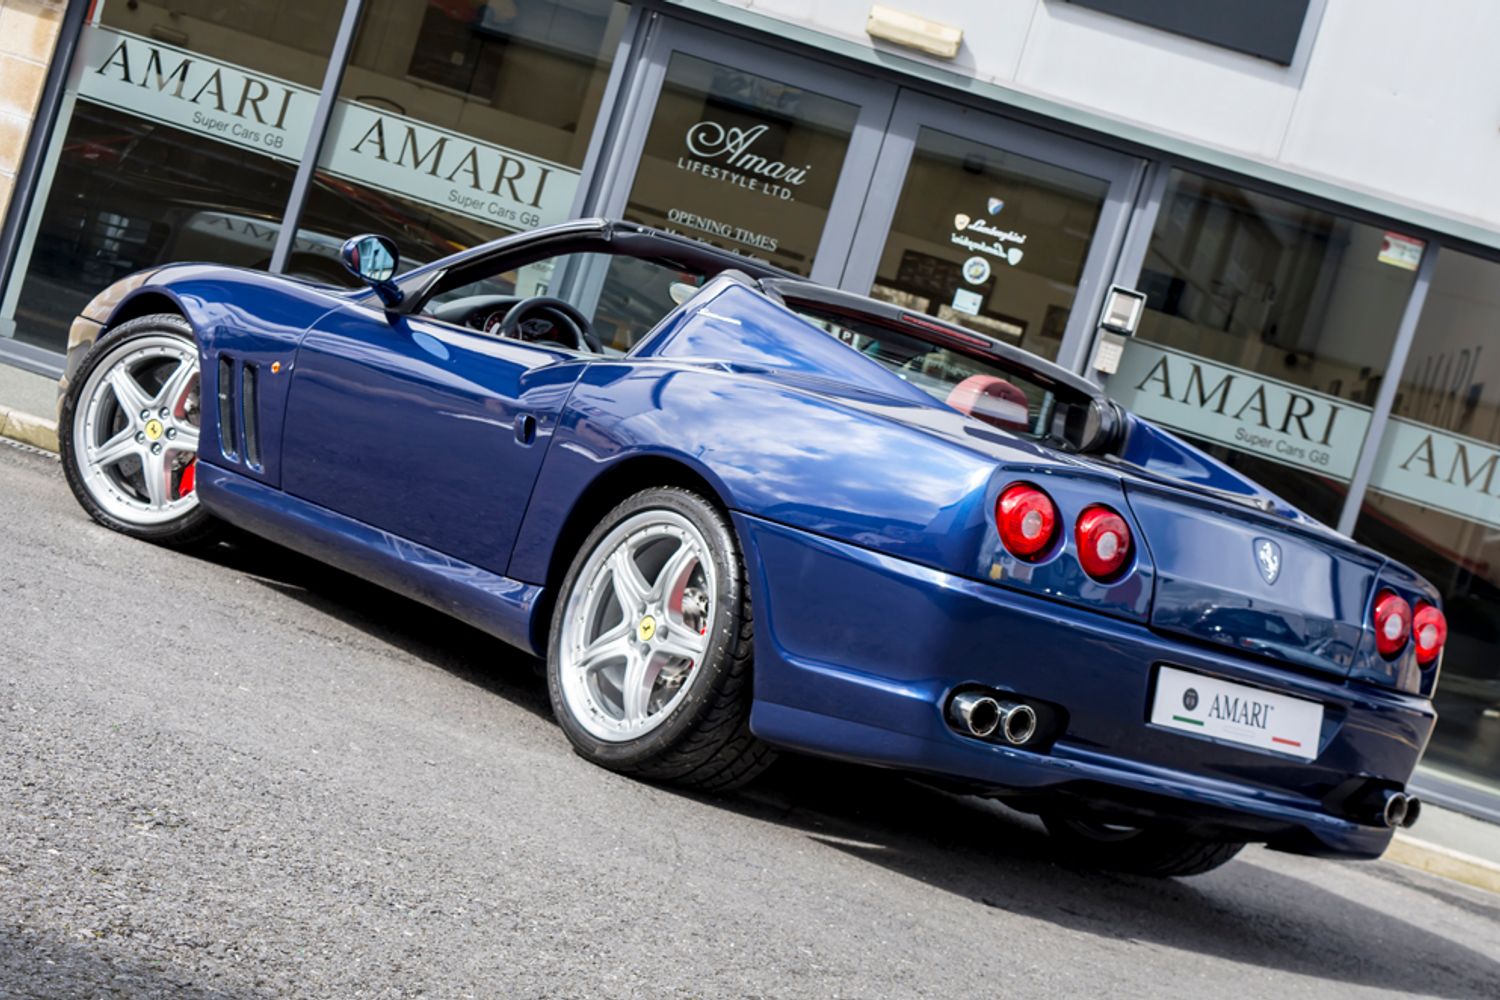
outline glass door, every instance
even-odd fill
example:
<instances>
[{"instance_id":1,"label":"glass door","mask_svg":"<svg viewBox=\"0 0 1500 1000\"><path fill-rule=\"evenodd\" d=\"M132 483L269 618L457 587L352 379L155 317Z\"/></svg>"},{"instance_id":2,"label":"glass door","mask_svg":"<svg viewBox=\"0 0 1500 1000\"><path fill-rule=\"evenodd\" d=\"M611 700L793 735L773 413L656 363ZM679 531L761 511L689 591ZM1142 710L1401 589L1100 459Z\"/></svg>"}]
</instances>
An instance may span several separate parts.
<instances>
[{"instance_id":1,"label":"glass door","mask_svg":"<svg viewBox=\"0 0 1500 1000\"><path fill-rule=\"evenodd\" d=\"M1138 159L917 93L903 92L897 103L854 235L842 285L979 331L1077 370L1083 362L1110 271L1122 240L1142 163Z\"/></svg>"},{"instance_id":2,"label":"glass door","mask_svg":"<svg viewBox=\"0 0 1500 1000\"><path fill-rule=\"evenodd\" d=\"M691 236L832 285L839 281L897 89L889 83L664 18L657 22L638 83L639 98L628 111L621 130L620 169L609 172L599 199L600 212Z\"/></svg>"}]
</instances>

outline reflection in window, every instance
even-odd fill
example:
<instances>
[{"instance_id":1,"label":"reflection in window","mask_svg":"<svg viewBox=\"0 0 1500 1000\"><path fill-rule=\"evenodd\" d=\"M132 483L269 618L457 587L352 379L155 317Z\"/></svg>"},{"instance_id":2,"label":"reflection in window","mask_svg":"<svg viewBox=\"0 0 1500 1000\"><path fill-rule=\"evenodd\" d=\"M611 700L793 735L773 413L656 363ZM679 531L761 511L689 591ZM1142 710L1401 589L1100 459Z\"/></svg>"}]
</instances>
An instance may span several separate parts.
<instances>
[{"instance_id":1,"label":"reflection in window","mask_svg":"<svg viewBox=\"0 0 1500 1000\"><path fill-rule=\"evenodd\" d=\"M344 7L342 0L101 0L98 23L217 61L254 70L266 75L316 89L321 86L327 59Z\"/></svg>"},{"instance_id":2,"label":"reflection in window","mask_svg":"<svg viewBox=\"0 0 1500 1000\"><path fill-rule=\"evenodd\" d=\"M801 275L809 274L859 111L854 105L758 75L675 52L670 61L625 212L627 219L678 233L769 262Z\"/></svg>"},{"instance_id":3,"label":"reflection in window","mask_svg":"<svg viewBox=\"0 0 1500 1000\"><path fill-rule=\"evenodd\" d=\"M1139 337L1365 405L1372 403L1413 282L1413 271L1381 261L1385 235L1380 229L1224 182L1172 171L1139 282L1148 299Z\"/></svg>"},{"instance_id":4,"label":"reflection in window","mask_svg":"<svg viewBox=\"0 0 1500 1000\"><path fill-rule=\"evenodd\" d=\"M615 0L387 0L365 7L339 98L359 102L577 169L581 167L628 8Z\"/></svg>"},{"instance_id":5,"label":"reflection in window","mask_svg":"<svg viewBox=\"0 0 1500 1000\"><path fill-rule=\"evenodd\" d=\"M368 229L393 237L401 250L403 269L433 260L465 247L568 218L628 6L615 0L392 0L365 6L333 120L299 232L299 242L320 244Z\"/></svg>"},{"instance_id":6,"label":"reflection in window","mask_svg":"<svg viewBox=\"0 0 1500 1000\"><path fill-rule=\"evenodd\" d=\"M878 298L970 328L1052 360L1057 354L1109 185L1105 180L925 127L921 128L871 294Z\"/></svg>"},{"instance_id":7,"label":"reflection in window","mask_svg":"<svg viewBox=\"0 0 1500 1000\"><path fill-rule=\"evenodd\" d=\"M508 143L575 167L581 166L608 63L606 46L613 47L623 20L623 9L609 1L573 5L507 0L501 3L426 4L406 75L459 94L537 126L532 134ZM355 63L364 67L363 54L375 58L368 50L356 53Z\"/></svg>"},{"instance_id":8,"label":"reflection in window","mask_svg":"<svg viewBox=\"0 0 1500 1000\"><path fill-rule=\"evenodd\" d=\"M196 260L264 268L269 262L310 115L343 7L341 0L262 3L249 0L175 0L171 3L106 1L80 39L77 100L62 131L49 188L41 196L30 258L18 260L16 294L3 308L18 340L62 352L70 321L101 288L132 272L171 261Z\"/></svg>"},{"instance_id":9,"label":"reflection in window","mask_svg":"<svg viewBox=\"0 0 1500 1000\"><path fill-rule=\"evenodd\" d=\"M1500 607L1500 369L1500 354L1489 343L1500 329L1500 264L1446 249L1439 255L1372 482L1356 530L1356 538L1412 566L1442 590L1450 632L1435 700L1440 718L1425 763L1500 788Z\"/></svg>"},{"instance_id":10,"label":"reflection in window","mask_svg":"<svg viewBox=\"0 0 1500 1000\"><path fill-rule=\"evenodd\" d=\"M1202 410L1172 416L1145 411L1195 438L1195 443L1327 523L1336 521L1344 500L1347 471L1352 468L1414 278L1415 262L1391 259L1383 230L1229 183L1174 170L1170 176L1141 275L1140 287L1149 297L1136 340L1185 352L1174 390L1160 377L1143 391L1174 392L1178 402L1193 401L1186 378L1193 359L1204 359L1250 375L1236 378L1235 389L1249 391L1257 376L1288 384L1300 397L1271 389L1275 402L1262 413L1254 401L1235 397L1224 407L1210 390L1220 384L1220 374L1203 376L1197 399L1238 417L1231 432L1227 423L1214 434L1198 423ZM1138 410L1147 403L1127 395L1134 387L1110 386Z\"/></svg>"}]
</instances>

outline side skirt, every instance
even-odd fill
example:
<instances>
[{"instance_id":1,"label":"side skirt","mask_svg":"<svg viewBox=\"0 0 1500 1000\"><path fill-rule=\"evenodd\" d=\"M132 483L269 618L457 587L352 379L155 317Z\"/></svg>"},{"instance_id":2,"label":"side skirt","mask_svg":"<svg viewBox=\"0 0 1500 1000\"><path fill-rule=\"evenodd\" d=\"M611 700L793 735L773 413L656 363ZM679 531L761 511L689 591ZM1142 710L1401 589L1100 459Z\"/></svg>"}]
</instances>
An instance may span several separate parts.
<instances>
[{"instance_id":1,"label":"side skirt","mask_svg":"<svg viewBox=\"0 0 1500 1000\"><path fill-rule=\"evenodd\" d=\"M531 643L531 622L542 588L498 575L235 473L199 461L196 488L204 508L227 522L440 610L526 651L542 655Z\"/></svg>"}]
</instances>

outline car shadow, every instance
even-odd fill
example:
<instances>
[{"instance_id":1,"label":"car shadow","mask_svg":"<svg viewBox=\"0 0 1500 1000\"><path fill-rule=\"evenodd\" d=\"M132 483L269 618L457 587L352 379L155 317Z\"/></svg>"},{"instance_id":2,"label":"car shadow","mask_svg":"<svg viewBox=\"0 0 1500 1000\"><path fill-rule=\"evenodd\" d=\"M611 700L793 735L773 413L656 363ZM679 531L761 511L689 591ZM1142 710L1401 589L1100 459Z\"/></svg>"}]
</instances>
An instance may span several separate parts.
<instances>
[{"instance_id":1,"label":"car shadow","mask_svg":"<svg viewBox=\"0 0 1500 1000\"><path fill-rule=\"evenodd\" d=\"M254 579L260 584L336 618L462 680L500 696L544 719L553 719L541 660L449 615L346 572L270 542L237 533L229 540L198 556ZM480 665L502 663L504 668L492 671Z\"/></svg>"},{"instance_id":2,"label":"car shadow","mask_svg":"<svg viewBox=\"0 0 1500 1000\"><path fill-rule=\"evenodd\" d=\"M1198 879L1156 880L1089 869L1085 859L1061 857L1038 822L991 801L943 792L895 772L800 756L787 756L750 788L724 797L677 791L713 807L799 831L815 842L940 890L1003 911L1117 941L1154 945L1324 980L1444 997L1491 996L1500 976L1500 962L1393 914L1259 864L1235 863ZM545 682L536 659L453 619L356 577L281 548L259 542L222 545L207 557L544 718L552 718ZM1498 909L1470 915L1500 921ZM1406 881L1408 889L1428 891L1421 883Z\"/></svg>"},{"instance_id":3,"label":"car shadow","mask_svg":"<svg viewBox=\"0 0 1500 1000\"><path fill-rule=\"evenodd\" d=\"M168 997L179 1000L242 1000L254 996L269 996L261 991L238 988L229 991L197 984L195 973L165 960L154 960L113 953L95 939L77 940L30 928L0 925L0 995L40 998L71 998L106 995L121 997ZM8 986L16 986L18 993L6 993Z\"/></svg>"},{"instance_id":4,"label":"car shadow","mask_svg":"<svg viewBox=\"0 0 1500 1000\"><path fill-rule=\"evenodd\" d=\"M1039 822L994 802L939 790L897 773L799 757L765 782L728 799L704 799L716 805L802 831L814 841L933 887L1006 912L1108 939L1169 948L1330 981L1376 987L1414 994L1453 997L1494 996L1500 960L1433 933L1377 904L1354 901L1311 882L1255 863L1233 862L1216 872L1190 879L1151 879L1092 869L1084 858L1062 856ZM1470 917L1500 923L1500 906L1480 912L1465 905ZM1411 890L1428 892L1426 884L1397 878ZM1367 863L1318 861L1322 864L1362 865Z\"/></svg>"}]
</instances>

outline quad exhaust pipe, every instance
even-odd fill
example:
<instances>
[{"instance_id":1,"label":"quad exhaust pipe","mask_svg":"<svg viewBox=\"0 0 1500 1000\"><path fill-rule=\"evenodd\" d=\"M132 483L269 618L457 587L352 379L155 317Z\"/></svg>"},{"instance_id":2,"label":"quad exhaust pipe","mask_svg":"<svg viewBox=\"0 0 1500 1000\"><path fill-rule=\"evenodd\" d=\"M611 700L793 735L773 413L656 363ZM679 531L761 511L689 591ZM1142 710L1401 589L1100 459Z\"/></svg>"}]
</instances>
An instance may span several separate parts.
<instances>
[{"instance_id":1,"label":"quad exhaust pipe","mask_svg":"<svg viewBox=\"0 0 1500 1000\"><path fill-rule=\"evenodd\" d=\"M982 739L999 738L1012 745L1024 745L1035 736L1038 722L1036 712L1029 704L1001 700L979 692L967 691L955 695L949 703L949 717L951 724L961 732Z\"/></svg>"},{"instance_id":2,"label":"quad exhaust pipe","mask_svg":"<svg viewBox=\"0 0 1500 1000\"><path fill-rule=\"evenodd\" d=\"M1421 810L1421 802L1419 798L1399 791L1387 789L1381 794L1379 819L1387 828L1410 828L1418 820Z\"/></svg>"},{"instance_id":3,"label":"quad exhaust pipe","mask_svg":"<svg viewBox=\"0 0 1500 1000\"><path fill-rule=\"evenodd\" d=\"M1024 746L1037 735L1038 717L1034 707L1023 702L1014 702L979 691L969 690L954 694L948 703L947 716L950 725L957 731L982 740L1001 741L1014 746ZM1390 829L1411 828L1418 820L1423 806L1419 798L1396 789L1385 788L1367 808L1366 816Z\"/></svg>"}]
</instances>

